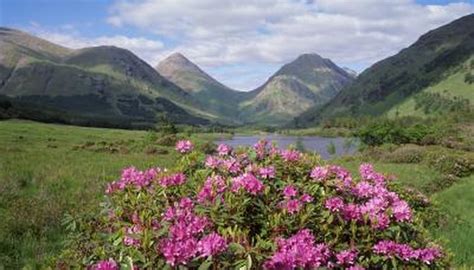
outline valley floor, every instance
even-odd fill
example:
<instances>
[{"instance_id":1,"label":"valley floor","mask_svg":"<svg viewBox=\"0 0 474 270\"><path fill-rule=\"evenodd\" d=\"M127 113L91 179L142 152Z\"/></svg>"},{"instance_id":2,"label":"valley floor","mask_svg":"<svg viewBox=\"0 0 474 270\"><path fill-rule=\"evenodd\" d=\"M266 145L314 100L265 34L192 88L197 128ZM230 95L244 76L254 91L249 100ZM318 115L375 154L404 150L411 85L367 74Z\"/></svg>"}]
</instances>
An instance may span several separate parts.
<instances>
[{"instance_id":1,"label":"valley floor","mask_svg":"<svg viewBox=\"0 0 474 270\"><path fill-rule=\"evenodd\" d=\"M65 214L73 214L97 209L103 195L105 184L117 178L122 168L133 165L141 169L154 166L168 167L177 159L174 149L174 138L170 135L159 135L149 132L77 127L12 120L0 122L0 221L0 269L19 269L26 265L35 268L51 263L60 250L65 239L65 231L61 224ZM397 162L380 159L374 162L377 169L396 175L400 184L423 191L440 207L445 215L440 226L429 229L431 233L446 242L446 246L453 252L455 266L474 266L474 241L469 240L474 238L474 175L458 178L446 185L436 188L445 176L423 162ZM182 137L190 137L203 152L218 134L178 134ZM357 157L342 158L333 161L355 170L365 158Z\"/></svg>"}]
</instances>

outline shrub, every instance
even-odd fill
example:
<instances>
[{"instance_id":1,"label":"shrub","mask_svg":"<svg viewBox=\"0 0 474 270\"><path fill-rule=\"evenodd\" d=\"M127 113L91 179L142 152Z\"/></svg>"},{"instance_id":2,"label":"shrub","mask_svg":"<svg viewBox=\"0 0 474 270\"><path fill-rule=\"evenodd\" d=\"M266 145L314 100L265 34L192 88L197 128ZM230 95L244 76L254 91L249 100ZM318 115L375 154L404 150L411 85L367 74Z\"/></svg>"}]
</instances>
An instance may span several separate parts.
<instances>
[{"instance_id":1,"label":"shrub","mask_svg":"<svg viewBox=\"0 0 474 270\"><path fill-rule=\"evenodd\" d=\"M178 137L174 134L168 134L170 135L165 135L161 137L156 140L156 144L163 146L174 146L178 140Z\"/></svg>"},{"instance_id":2,"label":"shrub","mask_svg":"<svg viewBox=\"0 0 474 270\"><path fill-rule=\"evenodd\" d=\"M471 175L474 171L474 155L471 153L464 153L441 151L432 151L427 156L427 161L430 166L442 173L452 175L459 177L463 177Z\"/></svg>"},{"instance_id":3,"label":"shrub","mask_svg":"<svg viewBox=\"0 0 474 270\"><path fill-rule=\"evenodd\" d=\"M419 146L413 145L408 144L408 145L401 146L397 148L392 151L387 151L384 155L383 159L388 162L401 163L420 163L423 159L425 152L423 148Z\"/></svg>"},{"instance_id":4,"label":"shrub","mask_svg":"<svg viewBox=\"0 0 474 270\"><path fill-rule=\"evenodd\" d=\"M89 219L69 219L67 223L71 231L70 248L64 252L58 264L62 267L90 267L94 269L136 269L162 269L166 268L193 269L233 269L312 269L322 267L341 269L424 268L444 268L448 266L446 252L427 238L421 225L421 220L426 201L399 189L381 173L376 172L370 164L360 165L360 177L354 177L344 168L334 165L321 166L318 155L303 154L295 150L280 150L262 140L252 148L235 150L225 145L220 145L215 155L206 156L196 151L188 141L180 141L175 148L183 155L174 168L168 170L157 168L140 171L132 167L124 170L120 179L108 185L102 211Z\"/></svg>"}]
</instances>

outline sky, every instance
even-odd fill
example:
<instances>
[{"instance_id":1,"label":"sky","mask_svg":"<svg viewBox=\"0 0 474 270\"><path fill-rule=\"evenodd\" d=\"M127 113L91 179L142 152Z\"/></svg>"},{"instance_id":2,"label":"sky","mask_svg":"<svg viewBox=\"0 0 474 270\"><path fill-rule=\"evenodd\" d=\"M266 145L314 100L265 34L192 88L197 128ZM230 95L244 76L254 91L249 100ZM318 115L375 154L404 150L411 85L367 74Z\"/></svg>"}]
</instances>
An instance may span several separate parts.
<instances>
[{"instance_id":1,"label":"sky","mask_svg":"<svg viewBox=\"0 0 474 270\"><path fill-rule=\"evenodd\" d=\"M70 48L78 48L102 45L113 45L130 50L153 66L173 52L180 52L215 78L234 89L246 91L258 87L282 65L291 61L302 53L316 53L331 60L340 66L347 67L359 72L380 60L396 53L416 41L420 35L460 17L474 12L474 0L455 1L443 0L0 0L0 25L22 30Z\"/></svg>"}]
</instances>

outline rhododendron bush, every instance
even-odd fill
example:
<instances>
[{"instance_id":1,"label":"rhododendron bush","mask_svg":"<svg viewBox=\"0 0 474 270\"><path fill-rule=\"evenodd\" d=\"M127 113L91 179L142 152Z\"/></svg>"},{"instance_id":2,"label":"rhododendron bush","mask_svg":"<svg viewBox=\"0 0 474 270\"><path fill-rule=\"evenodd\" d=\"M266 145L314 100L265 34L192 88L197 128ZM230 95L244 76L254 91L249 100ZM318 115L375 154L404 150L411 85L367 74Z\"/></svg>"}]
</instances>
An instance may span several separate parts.
<instances>
[{"instance_id":1,"label":"rhododendron bush","mask_svg":"<svg viewBox=\"0 0 474 270\"><path fill-rule=\"evenodd\" d=\"M62 256L60 265L88 267L92 269L161 269L165 268L228 269L306 269L327 268L342 269L407 268L443 268L447 266L446 252L428 238L423 229L419 209L423 207L424 200L397 187L389 177L377 171L369 164L362 164L357 177L344 168L334 165L323 165L317 155L301 153L295 150L281 150L263 140L251 148L233 149L226 145L219 145L214 155L205 155L196 151L190 141L181 141L175 146L181 157L174 169L153 168L142 171L132 167L124 169L121 178L108 185L102 212L82 224L71 237L70 247Z\"/></svg>"}]
</instances>

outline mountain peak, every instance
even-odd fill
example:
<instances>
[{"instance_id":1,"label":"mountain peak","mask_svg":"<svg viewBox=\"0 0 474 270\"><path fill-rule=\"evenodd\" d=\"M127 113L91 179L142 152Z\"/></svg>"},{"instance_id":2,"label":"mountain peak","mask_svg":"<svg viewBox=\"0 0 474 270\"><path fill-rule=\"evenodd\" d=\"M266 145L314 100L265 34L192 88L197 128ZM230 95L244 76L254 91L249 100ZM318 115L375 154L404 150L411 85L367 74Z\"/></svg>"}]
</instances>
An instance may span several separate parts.
<instances>
[{"instance_id":1,"label":"mountain peak","mask_svg":"<svg viewBox=\"0 0 474 270\"><path fill-rule=\"evenodd\" d=\"M195 74L199 74L202 76L209 76L205 72L200 69L197 65L192 62L182 54L178 52L175 52L164 59L158 64L156 68L161 75L167 76L171 76L177 71L184 71L189 72Z\"/></svg>"}]
</instances>

